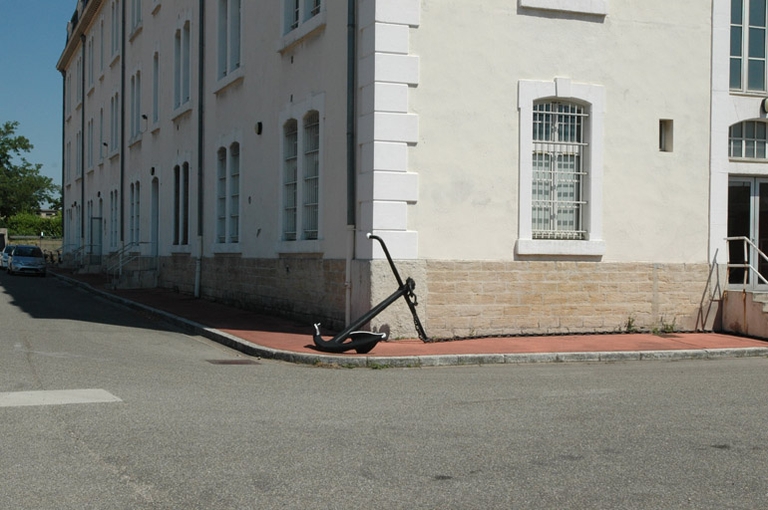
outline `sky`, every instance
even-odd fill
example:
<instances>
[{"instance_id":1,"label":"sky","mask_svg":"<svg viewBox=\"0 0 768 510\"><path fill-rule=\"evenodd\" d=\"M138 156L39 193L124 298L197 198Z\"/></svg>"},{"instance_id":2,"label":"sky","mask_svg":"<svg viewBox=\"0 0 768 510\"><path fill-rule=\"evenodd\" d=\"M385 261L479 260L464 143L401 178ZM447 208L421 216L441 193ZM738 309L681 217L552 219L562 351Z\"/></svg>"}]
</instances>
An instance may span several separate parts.
<instances>
[{"instance_id":1,"label":"sky","mask_svg":"<svg viewBox=\"0 0 768 510\"><path fill-rule=\"evenodd\" d=\"M10 121L19 121L16 135L23 135L34 145L34 149L24 157L30 162L42 164L41 174L52 178L55 184L61 185L62 88L63 82L61 74L55 68L66 41L66 26L75 10L77 0L0 0L0 124Z\"/></svg>"}]
</instances>

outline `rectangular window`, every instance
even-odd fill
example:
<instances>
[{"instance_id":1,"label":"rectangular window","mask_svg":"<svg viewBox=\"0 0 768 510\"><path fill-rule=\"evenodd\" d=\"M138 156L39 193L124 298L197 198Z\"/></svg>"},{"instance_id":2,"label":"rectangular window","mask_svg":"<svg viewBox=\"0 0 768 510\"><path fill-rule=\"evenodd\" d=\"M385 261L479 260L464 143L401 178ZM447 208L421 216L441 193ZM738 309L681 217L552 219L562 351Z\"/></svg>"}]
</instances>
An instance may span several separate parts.
<instances>
[{"instance_id":1,"label":"rectangular window","mask_svg":"<svg viewBox=\"0 0 768 510\"><path fill-rule=\"evenodd\" d=\"M286 34L297 28L303 23L309 20L320 13L322 6L322 0L283 0L284 4L283 25L283 34Z\"/></svg>"},{"instance_id":2,"label":"rectangular window","mask_svg":"<svg viewBox=\"0 0 768 510\"><path fill-rule=\"evenodd\" d=\"M131 0L131 10L130 14L131 18L131 32L135 31L141 24L142 20L141 5L141 0Z\"/></svg>"},{"instance_id":3,"label":"rectangular window","mask_svg":"<svg viewBox=\"0 0 768 510\"><path fill-rule=\"evenodd\" d=\"M222 78L240 67L241 9L241 0L219 0L218 25L218 77Z\"/></svg>"},{"instance_id":4,"label":"rectangular window","mask_svg":"<svg viewBox=\"0 0 768 510\"><path fill-rule=\"evenodd\" d=\"M94 85L94 38L95 37L91 36L88 41L87 54L87 83L89 88Z\"/></svg>"},{"instance_id":5,"label":"rectangular window","mask_svg":"<svg viewBox=\"0 0 768 510\"><path fill-rule=\"evenodd\" d=\"M229 227L228 232L229 238L229 242L234 243L239 242L239 193L240 151L238 143L233 143L230 148L229 175Z\"/></svg>"},{"instance_id":6,"label":"rectangular window","mask_svg":"<svg viewBox=\"0 0 768 510\"><path fill-rule=\"evenodd\" d=\"M174 168L174 191L173 198L174 202L173 207L173 245L179 245L180 239L181 211L181 200L180 202L181 194L181 175L180 166L176 165Z\"/></svg>"},{"instance_id":7,"label":"rectangular window","mask_svg":"<svg viewBox=\"0 0 768 510\"><path fill-rule=\"evenodd\" d=\"M319 125L319 115L317 111L312 111L304 119L304 166L303 171L304 179L302 185L303 204L302 215L302 239L318 239L319 179L319 150L320 146Z\"/></svg>"},{"instance_id":8,"label":"rectangular window","mask_svg":"<svg viewBox=\"0 0 768 510\"><path fill-rule=\"evenodd\" d=\"M222 243L226 242L226 211L227 193L226 188L227 180L227 176L226 159L227 161L226 149L222 147L218 150L217 157L217 242Z\"/></svg>"},{"instance_id":9,"label":"rectangular window","mask_svg":"<svg viewBox=\"0 0 768 510\"><path fill-rule=\"evenodd\" d=\"M189 244L189 222L190 218L189 215L190 197L189 164L185 162L182 167L183 171L182 204L182 221L181 244L185 245Z\"/></svg>"},{"instance_id":10,"label":"rectangular window","mask_svg":"<svg viewBox=\"0 0 768 510\"><path fill-rule=\"evenodd\" d=\"M283 172L284 176L283 183L283 239L287 241L297 240L297 190L298 138L297 123L295 119L290 119L284 127L284 145Z\"/></svg>"},{"instance_id":11,"label":"rectangular window","mask_svg":"<svg viewBox=\"0 0 768 510\"><path fill-rule=\"evenodd\" d=\"M546 102L534 104L533 119L532 233L534 239L586 240L586 232L582 224L582 209L584 205L582 185L586 173L583 168L583 152L587 147L583 135L587 114L580 105L562 102Z\"/></svg>"},{"instance_id":12,"label":"rectangular window","mask_svg":"<svg viewBox=\"0 0 768 510\"><path fill-rule=\"evenodd\" d=\"M191 82L191 54L190 23L188 22L183 25L181 44L182 46L181 85L181 101L184 104L190 101Z\"/></svg>"},{"instance_id":13,"label":"rectangular window","mask_svg":"<svg viewBox=\"0 0 768 510\"><path fill-rule=\"evenodd\" d=\"M744 90L754 92L762 92L766 91L767 56L766 51L768 40L768 11L765 0L731 0L730 25L730 50L729 83L730 88L734 90Z\"/></svg>"},{"instance_id":14,"label":"rectangular window","mask_svg":"<svg viewBox=\"0 0 768 510\"><path fill-rule=\"evenodd\" d=\"M159 120L159 56L156 52L153 57L153 67L152 90L152 119L153 123L157 123Z\"/></svg>"},{"instance_id":15,"label":"rectangular window","mask_svg":"<svg viewBox=\"0 0 768 510\"><path fill-rule=\"evenodd\" d=\"M659 150L663 152L673 152L673 121L669 119L661 119L659 122Z\"/></svg>"},{"instance_id":16,"label":"rectangular window","mask_svg":"<svg viewBox=\"0 0 768 510\"><path fill-rule=\"evenodd\" d=\"M93 167L94 159L93 161L94 143L94 123L93 119L90 119L87 124L87 130L86 153L86 164L89 169Z\"/></svg>"},{"instance_id":17,"label":"rectangular window","mask_svg":"<svg viewBox=\"0 0 768 510\"><path fill-rule=\"evenodd\" d=\"M120 50L120 33L121 19L122 19L119 0L115 0L111 5L111 25L110 29L111 37L111 52L112 56L116 56Z\"/></svg>"},{"instance_id":18,"label":"rectangular window","mask_svg":"<svg viewBox=\"0 0 768 510\"><path fill-rule=\"evenodd\" d=\"M181 31L177 29L174 39L174 108L178 108L182 103L181 98L182 94L181 90L182 72L182 40Z\"/></svg>"}]
</instances>

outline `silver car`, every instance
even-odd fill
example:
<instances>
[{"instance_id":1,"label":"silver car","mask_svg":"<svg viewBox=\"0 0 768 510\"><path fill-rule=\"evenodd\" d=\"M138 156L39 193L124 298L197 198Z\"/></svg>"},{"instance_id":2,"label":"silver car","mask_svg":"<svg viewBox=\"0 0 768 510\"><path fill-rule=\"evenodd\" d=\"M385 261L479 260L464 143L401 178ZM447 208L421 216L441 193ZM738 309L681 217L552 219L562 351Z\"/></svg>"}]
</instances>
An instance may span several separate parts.
<instances>
[{"instance_id":1,"label":"silver car","mask_svg":"<svg viewBox=\"0 0 768 510\"><path fill-rule=\"evenodd\" d=\"M44 255L42 251L38 246L30 245L17 245L12 251L7 266L7 272L10 274L30 274L46 277L46 263Z\"/></svg>"},{"instance_id":2,"label":"silver car","mask_svg":"<svg viewBox=\"0 0 768 510\"><path fill-rule=\"evenodd\" d=\"M15 247L15 245L9 244L5 246L5 247L0 254L0 268L7 268L8 264L8 261L10 254Z\"/></svg>"}]
</instances>

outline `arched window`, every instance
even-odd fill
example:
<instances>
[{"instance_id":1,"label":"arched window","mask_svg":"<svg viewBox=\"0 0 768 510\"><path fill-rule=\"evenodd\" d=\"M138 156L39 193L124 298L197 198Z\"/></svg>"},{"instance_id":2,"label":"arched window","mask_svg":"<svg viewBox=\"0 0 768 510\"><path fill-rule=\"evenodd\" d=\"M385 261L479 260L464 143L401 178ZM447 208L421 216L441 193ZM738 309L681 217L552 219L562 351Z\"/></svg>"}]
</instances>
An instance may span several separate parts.
<instances>
[{"instance_id":1,"label":"arched window","mask_svg":"<svg viewBox=\"0 0 768 510\"><path fill-rule=\"evenodd\" d=\"M729 157L737 158L766 159L767 129L768 123L761 121L746 121L732 125L729 129Z\"/></svg>"},{"instance_id":2,"label":"arched window","mask_svg":"<svg viewBox=\"0 0 768 510\"><path fill-rule=\"evenodd\" d=\"M294 119L289 119L284 125L283 160L283 239L287 241L297 240L297 180L298 158L298 132L297 121Z\"/></svg>"},{"instance_id":3,"label":"arched window","mask_svg":"<svg viewBox=\"0 0 768 510\"><path fill-rule=\"evenodd\" d=\"M575 83L566 78L556 78L552 81L538 81L520 80L518 92L518 105L520 112L519 147L519 231L516 249L518 255L531 256L551 255L560 256L599 257L605 253L605 244L602 238L602 198L605 97L604 87L597 85Z\"/></svg>"},{"instance_id":4,"label":"arched window","mask_svg":"<svg viewBox=\"0 0 768 510\"><path fill-rule=\"evenodd\" d=\"M585 126L588 120L588 114L583 106L575 103L555 101L534 102L533 115L532 190L532 239L584 240L587 233L582 222L585 203L583 187L587 172L585 168L585 153L589 148L584 136Z\"/></svg>"}]
</instances>

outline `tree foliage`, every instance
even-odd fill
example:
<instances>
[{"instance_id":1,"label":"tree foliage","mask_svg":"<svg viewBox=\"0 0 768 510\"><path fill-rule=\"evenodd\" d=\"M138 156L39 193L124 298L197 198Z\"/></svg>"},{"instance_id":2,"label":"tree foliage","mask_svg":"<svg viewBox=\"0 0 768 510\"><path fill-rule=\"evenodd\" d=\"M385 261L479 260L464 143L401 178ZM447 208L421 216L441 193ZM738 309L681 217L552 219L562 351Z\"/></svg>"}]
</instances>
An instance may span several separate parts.
<instances>
[{"instance_id":1,"label":"tree foliage","mask_svg":"<svg viewBox=\"0 0 768 510\"><path fill-rule=\"evenodd\" d=\"M0 125L0 217L7 218L19 213L30 213L38 211L44 203L54 203L60 199L60 187L54 184L52 179L40 174L41 165L31 163L23 156L34 148L26 137L16 134L19 123L14 121L8 121Z\"/></svg>"},{"instance_id":2,"label":"tree foliage","mask_svg":"<svg viewBox=\"0 0 768 510\"><path fill-rule=\"evenodd\" d=\"M8 228L9 235L14 236L39 236L42 232L45 237L61 238L63 234L62 225L62 216L60 211L54 216L49 218L45 218L33 213L19 213L0 221L0 225Z\"/></svg>"}]
</instances>

